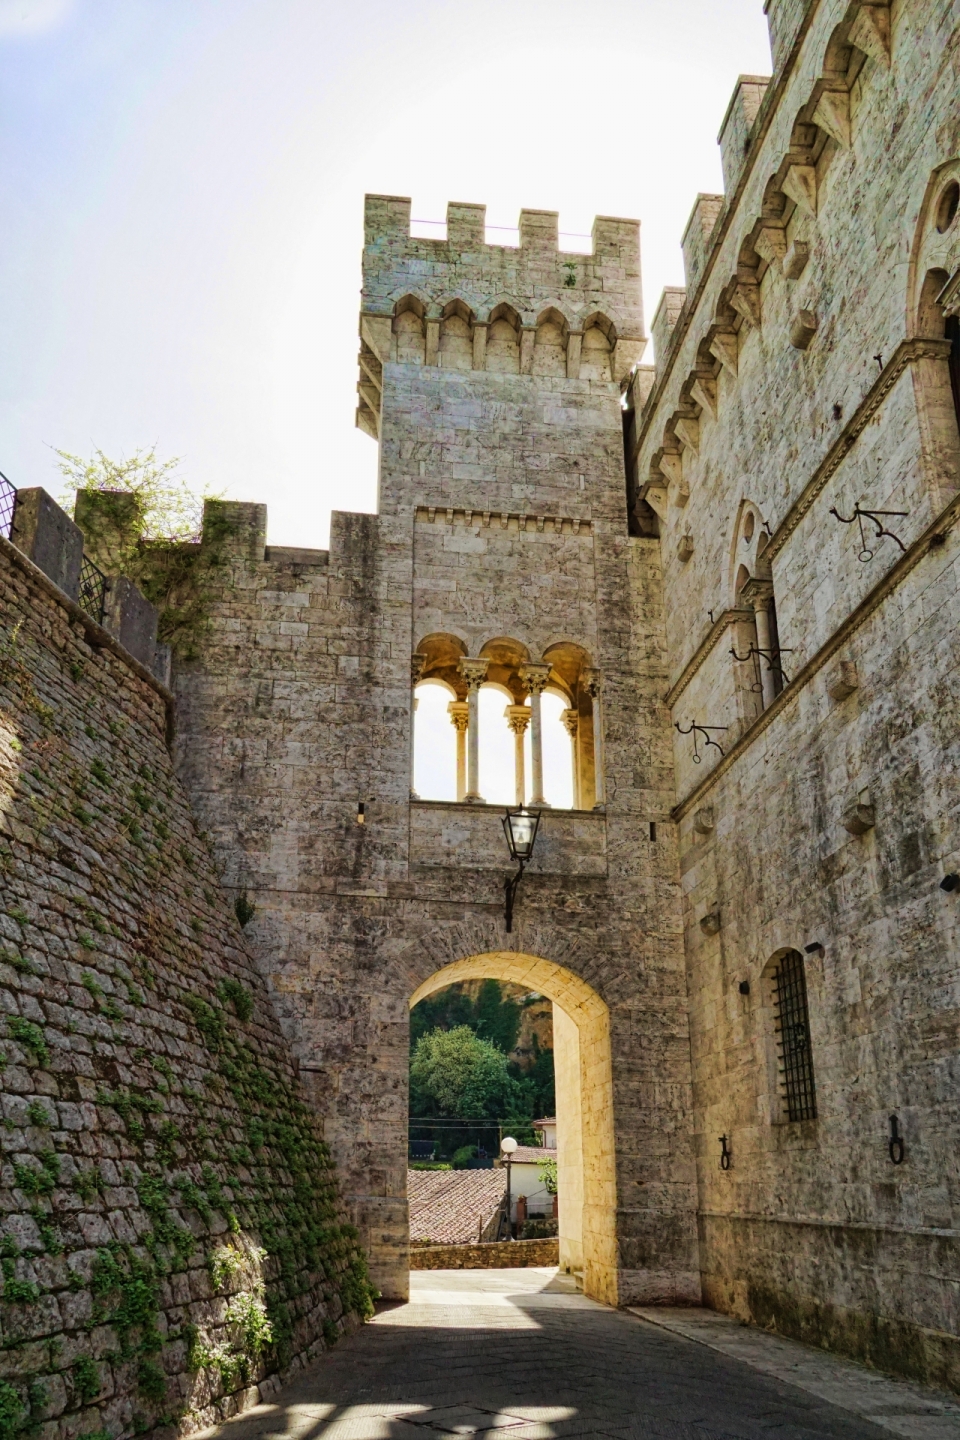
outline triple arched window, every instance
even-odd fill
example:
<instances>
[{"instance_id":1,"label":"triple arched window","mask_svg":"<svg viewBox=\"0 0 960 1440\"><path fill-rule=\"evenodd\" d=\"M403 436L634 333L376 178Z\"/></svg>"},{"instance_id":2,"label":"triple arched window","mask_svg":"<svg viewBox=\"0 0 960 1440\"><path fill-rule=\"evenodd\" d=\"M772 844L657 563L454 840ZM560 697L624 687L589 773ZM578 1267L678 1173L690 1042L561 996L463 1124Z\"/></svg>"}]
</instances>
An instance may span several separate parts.
<instances>
[{"instance_id":1,"label":"triple arched window","mask_svg":"<svg viewBox=\"0 0 960 1440\"><path fill-rule=\"evenodd\" d=\"M466 645L456 636L439 634L424 637L413 658L414 714L412 792L419 799L591 809L603 803L600 677L583 647L565 641L551 646L536 660L521 642L503 636L485 643L476 656L468 656Z\"/></svg>"}]
</instances>

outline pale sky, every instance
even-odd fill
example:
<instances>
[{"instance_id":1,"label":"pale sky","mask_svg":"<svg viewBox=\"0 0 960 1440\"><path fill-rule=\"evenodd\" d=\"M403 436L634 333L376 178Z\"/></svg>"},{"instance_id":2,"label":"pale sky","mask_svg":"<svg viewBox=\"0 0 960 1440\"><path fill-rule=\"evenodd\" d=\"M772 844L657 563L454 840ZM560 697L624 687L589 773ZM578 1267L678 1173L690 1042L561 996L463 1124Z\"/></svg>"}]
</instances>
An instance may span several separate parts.
<instances>
[{"instance_id":1,"label":"pale sky","mask_svg":"<svg viewBox=\"0 0 960 1440\"><path fill-rule=\"evenodd\" d=\"M161 456L184 456L183 474L194 486L268 504L270 543L324 546L331 508L369 511L376 506L376 445L354 428L358 301L364 191L411 195L415 218L442 221L448 199L486 203L488 224L514 226L521 206L559 210L561 231L588 235L595 213L640 218L647 324L664 284L683 284L679 239L697 192L721 189L717 132L738 73L769 73L769 45L760 0L391 0L0 0L0 179L4 219L0 291L4 339L0 364L0 468L16 484L60 489L51 445L86 454L96 445L114 457L155 443Z\"/></svg>"}]
</instances>

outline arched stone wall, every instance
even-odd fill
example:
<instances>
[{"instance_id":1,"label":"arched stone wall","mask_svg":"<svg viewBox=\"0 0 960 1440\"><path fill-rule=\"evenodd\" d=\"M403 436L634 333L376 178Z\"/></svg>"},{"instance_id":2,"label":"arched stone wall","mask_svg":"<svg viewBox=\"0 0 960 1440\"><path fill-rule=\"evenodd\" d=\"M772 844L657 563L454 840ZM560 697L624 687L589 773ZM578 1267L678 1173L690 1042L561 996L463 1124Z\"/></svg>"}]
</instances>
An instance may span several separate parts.
<instances>
[{"instance_id":1,"label":"arched stone wall","mask_svg":"<svg viewBox=\"0 0 960 1440\"><path fill-rule=\"evenodd\" d=\"M585 1293L612 1305L618 1301L614 1108L608 1007L592 987L568 968L523 952L497 950L464 958L435 971L411 996L410 1008L431 994L459 981L490 978L524 984L548 997L572 1024L558 1026L555 1041L559 1049L557 1079L558 1163L561 1218L561 1266L583 1270Z\"/></svg>"}]
</instances>

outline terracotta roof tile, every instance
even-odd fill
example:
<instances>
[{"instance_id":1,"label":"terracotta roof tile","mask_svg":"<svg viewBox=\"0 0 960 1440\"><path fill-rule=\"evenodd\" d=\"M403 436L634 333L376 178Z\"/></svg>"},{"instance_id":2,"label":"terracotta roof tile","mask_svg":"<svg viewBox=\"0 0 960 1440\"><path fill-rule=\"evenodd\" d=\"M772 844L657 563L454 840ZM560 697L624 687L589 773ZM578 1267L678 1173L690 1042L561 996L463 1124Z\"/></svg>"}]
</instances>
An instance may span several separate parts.
<instances>
[{"instance_id":1,"label":"terracotta roof tile","mask_svg":"<svg viewBox=\"0 0 960 1440\"><path fill-rule=\"evenodd\" d=\"M506 1189L506 1169L453 1171L408 1171L408 1194L410 1210L410 1241L432 1241L439 1244L464 1244L476 1242L482 1222L485 1227L499 1206Z\"/></svg>"}]
</instances>

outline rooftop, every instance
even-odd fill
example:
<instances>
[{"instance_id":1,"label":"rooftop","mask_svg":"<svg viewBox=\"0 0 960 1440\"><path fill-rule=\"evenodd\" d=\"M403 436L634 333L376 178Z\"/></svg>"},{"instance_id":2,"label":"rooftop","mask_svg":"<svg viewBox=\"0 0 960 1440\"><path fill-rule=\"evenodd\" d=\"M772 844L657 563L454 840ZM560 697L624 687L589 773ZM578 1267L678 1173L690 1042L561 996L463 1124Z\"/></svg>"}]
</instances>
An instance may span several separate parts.
<instances>
[{"instance_id":1,"label":"rooftop","mask_svg":"<svg viewBox=\"0 0 960 1440\"><path fill-rule=\"evenodd\" d=\"M506 1190L506 1171L501 1169L454 1171L408 1171L408 1193L410 1212L410 1238L413 1243L429 1241L438 1244L468 1244L476 1241L481 1228L486 1226L500 1205Z\"/></svg>"}]
</instances>

